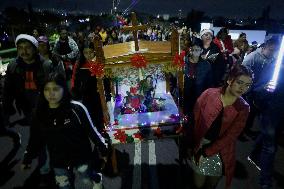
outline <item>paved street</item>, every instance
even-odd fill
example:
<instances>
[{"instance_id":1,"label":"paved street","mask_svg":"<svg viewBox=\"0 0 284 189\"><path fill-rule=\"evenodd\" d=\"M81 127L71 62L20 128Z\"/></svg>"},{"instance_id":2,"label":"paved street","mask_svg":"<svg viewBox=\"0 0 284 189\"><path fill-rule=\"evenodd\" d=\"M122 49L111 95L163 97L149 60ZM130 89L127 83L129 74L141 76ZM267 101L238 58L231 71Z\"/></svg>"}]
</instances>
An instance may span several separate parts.
<instances>
[{"instance_id":1,"label":"paved street","mask_svg":"<svg viewBox=\"0 0 284 189\"><path fill-rule=\"evenodd\" d=\"M115 176L108 174L103 179L105 189L176 189L191 188L191 176L190 169L185 165L180 165L178 160L179 154L177 145L178 141L172 138L164 138L166 139L152 140L145 141L141 143L118 145L115 146L117 154L119 174ZM256 168L251 165L246 159L247 154L251 150L253 142L249 141L247 142L237 142L237 167L232 189L257 189L258 176L259 174ZM12 177L8 180L3 177L0 179L0 189L7 189L20 188L31 174L36 166L36 160L33 163L33 169L26 171L21 171L19 167L20 162L13 167L10 173L8 172L4 174L7 178ZM280 146L277 154L275 170L275 189L284 188L284 149ZM29 132L28 127L17 126L14 128L22 134L22 147L18 153L16 159L20 159L26 146ZM0 140L0 161L11 147L11 142L8 138L2 137ZM224 183L224 179L218 184L218 189L221 189ZM31 183L39 178L35 176L32 180Z\"/></svg>"}]
</instances>

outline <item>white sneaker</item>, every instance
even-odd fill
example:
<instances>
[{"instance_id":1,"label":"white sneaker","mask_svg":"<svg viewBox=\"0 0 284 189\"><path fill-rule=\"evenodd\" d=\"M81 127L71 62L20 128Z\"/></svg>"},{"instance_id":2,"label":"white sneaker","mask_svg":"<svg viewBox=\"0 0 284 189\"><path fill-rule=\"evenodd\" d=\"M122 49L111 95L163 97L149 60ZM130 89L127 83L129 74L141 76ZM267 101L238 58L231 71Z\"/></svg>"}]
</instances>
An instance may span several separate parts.
<instances>
[{"instance_id":1,"label":"white sneaker","mask_svg":"<svg viewBox=\"0 0 284 189\"><path fill-rule=\"evenodd\" d=\"M247 158L247 160L251 163L260 171L261 171L261 167L260 169L259 165L256 164L250 157L249 155Z\"/></svg>"},{"instance_id":2,"label":"white sneaker","mask_svg":"<svg viewBox=\"0 0 284 189\"><path fill-rule=\"evenodd\" d=\"M98 183L93 182L93 188L91 189L102 189L103 187L102 182Z\"/></svg>"},{"instance_id":3,"label":"white sneaker","mask_svg":"<svg viewBox=\"0 0 284 189\"><path fill-rule=\"evenodd\" d=\"M91 189L103 189L102 178L102 174L101 173L97 173L101 176L101 179L99 183L93 182L93 188Z\"/></svg>"}]
</instances>

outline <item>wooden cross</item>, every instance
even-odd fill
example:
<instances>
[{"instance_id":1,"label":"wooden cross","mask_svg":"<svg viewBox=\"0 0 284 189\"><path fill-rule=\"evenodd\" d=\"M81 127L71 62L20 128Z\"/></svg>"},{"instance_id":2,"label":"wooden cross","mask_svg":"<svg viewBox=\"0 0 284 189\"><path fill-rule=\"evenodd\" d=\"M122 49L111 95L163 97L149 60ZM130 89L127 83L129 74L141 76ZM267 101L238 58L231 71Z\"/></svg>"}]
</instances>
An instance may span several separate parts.
<instances>
[{"instance_id":1,"label":"wooden cross","mask_svg":"<svg viewBox=\"0 0 284 189\"><path fill-rule=\"evenodd\" d=\"M100 35L95 35L94 38L93 42L94 44L94 48L96 56L96 60L99 62L104 64L105 62L105 58L103 49L103 45L100 37L98 36Z\"/></svg>"},{"instance_id":2,"label":"wooden cross","mask_svg":"<svg viewBox=\"0 0 284 189\"><path fill-rule=\"evenodd\" d=\"M135 44L135 51L139 51L138 38L137 34L138 30L143 30L147 29L147 25L138 25L138 23L135 12L131 12L131 18L132 26L126 26L122 28L122 31L132 31L133 33L134 40Z\"/></svg>"},{"instance_id":3,"label":"wooden cross","mask_svg":"<svg viewBox=\"0 0 284 189\"><path fill-rule=\"evenodd\" d=\"M107 126L109 123L110 119L108 111L107 104L105 96L104 79L102 78L97 78L97 90L99 94L100 97L103 114L103 117L106 124ZM93 42L94 44L94 48L96 56L96 61L103 64L105 63L105 58L103 49L103 45L101 39L98 35L95 35L94 38Z\"/></svg>"}]
</instances>

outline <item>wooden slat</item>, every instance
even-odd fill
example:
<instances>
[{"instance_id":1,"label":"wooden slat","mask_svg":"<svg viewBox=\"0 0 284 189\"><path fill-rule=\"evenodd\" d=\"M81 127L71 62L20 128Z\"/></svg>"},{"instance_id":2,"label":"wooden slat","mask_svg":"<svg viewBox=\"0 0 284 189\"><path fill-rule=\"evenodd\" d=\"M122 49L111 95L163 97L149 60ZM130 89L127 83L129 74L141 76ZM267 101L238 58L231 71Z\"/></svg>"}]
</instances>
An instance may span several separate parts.
<instances>
[{"instance_id":1,"label":"wooden slat","mask_svg":"<svg viewBox=\"0 0 284 189\"><path fill-rule=\"evenodd\" d=\"M120 57L121 57L136 53L135 52L134 41L130 41L132 42L119 43L119 44L108 45L103 47L104 53L106 59ZM158 53L171 53L171 42L169 41L154 41L156 42L148 41L139 41L139 46L141 54L142 53L153 53L151 54Z\"/></svg>"}]
</instances>

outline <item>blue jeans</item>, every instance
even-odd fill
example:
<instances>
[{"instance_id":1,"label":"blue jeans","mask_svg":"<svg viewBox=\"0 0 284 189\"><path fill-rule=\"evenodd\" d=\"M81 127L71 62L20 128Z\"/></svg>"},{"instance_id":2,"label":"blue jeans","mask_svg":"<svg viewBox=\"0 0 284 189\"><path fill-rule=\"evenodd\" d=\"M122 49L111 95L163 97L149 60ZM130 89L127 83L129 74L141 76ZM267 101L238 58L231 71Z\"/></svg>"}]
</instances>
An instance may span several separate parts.
<instances>
[{"instance_id":1,"label":"blue jeans","mask_svg":"<svg viewBox=\"0 0 284 189\"><path fill-rule=\"evenodd\" d=\"M39 161L40 173L42 175L48 174L50 171L50 164L49 153L46 146L40 151L40 152L38 160Z\"/></svg>"},{"instance_id":2,"label":"blue jeans","mask_svg":"<svg viewBox=\"0 0 284 189\"><path fill-rule=\"evenodd\" d=\"M78 166L71 168L73 167L63 168L54 168L55 177L56 185L61 189L74 189L75 187L74 182L76 178L76 183L80 183L80 187L85 188L91 188L93 185L94 184L91 178L90 177L90 168L87 164L83 164Z\"/></svg>"},{"instance_id":3,"label":"blue jeans","mask_svg":"<svg viewBox=\"0 0 284 189\"><path fill-rule=\"evenodd\" d=\"M259 164L261 169L260 176L260 185L265 186L272 186L273 166L274 161L276 152L277 150L276 136L279 129L280 121L279 117L274 116L267 114L259 114L259 119L260 133L257 139L256 139L254 147L250 157Z\"/></svg>"}]
</instances>

